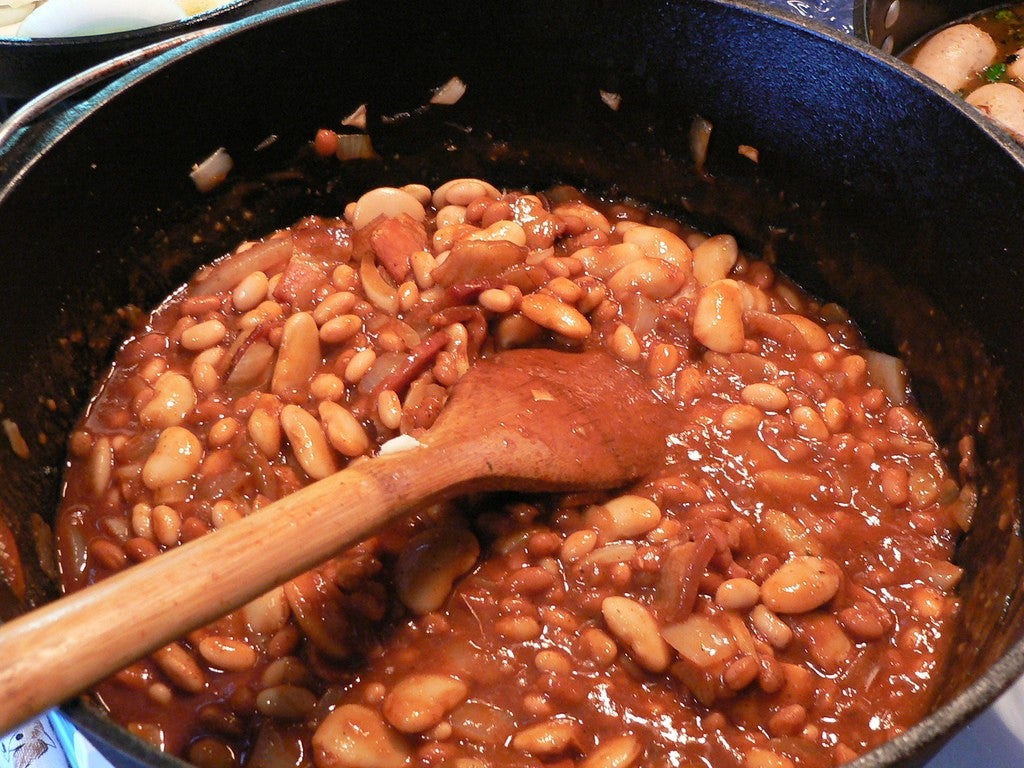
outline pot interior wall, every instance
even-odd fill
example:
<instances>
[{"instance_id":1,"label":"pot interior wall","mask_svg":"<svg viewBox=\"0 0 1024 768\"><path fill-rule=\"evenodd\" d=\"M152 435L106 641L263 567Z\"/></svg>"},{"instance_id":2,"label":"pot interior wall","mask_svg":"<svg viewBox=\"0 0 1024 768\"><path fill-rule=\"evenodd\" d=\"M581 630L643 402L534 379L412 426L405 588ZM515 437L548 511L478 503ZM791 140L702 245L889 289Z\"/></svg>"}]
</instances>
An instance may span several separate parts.
<instances>
[{"instance_id":1,"label":"pot interior wall","mask_svg":"<svg viewBox=\"0 0 1024 768\"><path fill-rule=\"evenodd\" d=\"M978 440L980 504L975 527L960 548L965 609L958 654L938 701L947 703L1020 639L1022 557L1018 527L1024 364L1014 329L1023 312L1024 176L1020 151L992 137L950 99L891 69L864 46L838 43L827 34L725 2L637 3L626 21L617 3L551 2L540 8L499 2L443 3L420 7L382 1L298 4L305 10L240 24L214 45L192 44L188 56L172 57L29 132L1 160L0 231L5 339L0 351L2 417L16 423L31 447L28 461L0 445L0 507L18 538L30 578L25 600L0 590L0 605L7 614L55 595L52 570L37 553L39 523L53 518L65 438L113 348L130 329L135 307L149 308L182 282L196 266L237 244L310 213L338 214L345 201L372 185L480 175L508 186L576 185L598 194L634 198L741 236L747 248L768 254L807 287L850 308L875 346L907 356L919 398L955 466L958 441L970 434ZM303 150L319 126L334 127L359 104L367 104L377 160L343 165L316 161ZM229 183L206 197L198 194L187 178L189 167L223 145L237 161ZM707 168L692 167L688 126L696 113L715 125ZM859 764L878 765L922 755L923 732ZM433 89L457 74L469 85L455 106L426 105ZM757 165L736 153L741 143L761 150ZM622 95L618 111L601 102L601 90ZM85 713L86 726L119 741Z\"/></svg>"}]
</instances>

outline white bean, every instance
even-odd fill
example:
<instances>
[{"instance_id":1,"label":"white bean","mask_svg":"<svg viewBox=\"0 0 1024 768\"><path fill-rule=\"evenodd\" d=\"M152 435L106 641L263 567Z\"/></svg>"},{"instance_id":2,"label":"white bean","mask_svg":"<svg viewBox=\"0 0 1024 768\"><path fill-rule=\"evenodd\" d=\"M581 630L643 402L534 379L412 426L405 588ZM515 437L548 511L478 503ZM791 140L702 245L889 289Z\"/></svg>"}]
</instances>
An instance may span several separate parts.
<instances>
[{"instance_id":1,"label":"white bean","mask_svg":"<svg viewBox=\"0 0 1024 768\"><path fill-rule=\"evenodd\" d=\"M401 189L390 187L380 187L369 191L359 198L356 204L353 217L353 224L356 229L360 229L366 226L379 216L396 217L402 214L406 214L419 221L423 220L426 215L423 205L410 193Z\"/></svg>"}]
</instances>

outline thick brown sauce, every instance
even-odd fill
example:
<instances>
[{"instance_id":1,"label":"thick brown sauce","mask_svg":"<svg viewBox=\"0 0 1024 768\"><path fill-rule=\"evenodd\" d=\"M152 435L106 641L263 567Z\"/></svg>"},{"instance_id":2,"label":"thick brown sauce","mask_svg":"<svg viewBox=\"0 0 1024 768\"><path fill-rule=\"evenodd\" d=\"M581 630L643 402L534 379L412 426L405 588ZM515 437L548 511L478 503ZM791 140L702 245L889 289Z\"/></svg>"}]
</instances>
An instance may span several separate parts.
<instances>
[{"instance_id":1,"label":"thick brown sauce","mask_svg":"<svg viewBox=\"0 0 1024 768\"><path fill-rule=\"evenodd\" d=\"M467 199L463 223L441 232L403 220L310 220L226 261L162 306L123 350L73 439L58 535L65 583L69 591L224 524L310 481L310 469L281 428L283 407L297 404L326 424L325 400L356 415L368 439L367 452L400 433L421 435L442 408L448 388L475 358L512 345L602 349L633 364L676 409L666 464L627 492L543 496L487 495L431 507L106 682L95 692L119 723L170 752L209 768L372 765L505 766L828 766L840 764L903 731L925 713L934 676L942 667L959 569L952 565L957 492L920 417L841 311L813 300L721 236L713 240L627 206L605 206L603 215L562 191L545 200L516 193ZM203 459L176 482L146 484L154 444L171 422L197 438ZM314 319L320 346L298 389L275 384L287 340L285 317L304 312ZM629 280L608 250L639 220L666 227L663 252ZM471 232L512 219L526 244L453 245ZM738 345L707 328L707 307L726 326L740 296ZM343 467L345 456L327 428L332 459ZM253 253L271 287L251 278ZM448 250L449 267L423 270Z\"/></svg>"}]
</instances>

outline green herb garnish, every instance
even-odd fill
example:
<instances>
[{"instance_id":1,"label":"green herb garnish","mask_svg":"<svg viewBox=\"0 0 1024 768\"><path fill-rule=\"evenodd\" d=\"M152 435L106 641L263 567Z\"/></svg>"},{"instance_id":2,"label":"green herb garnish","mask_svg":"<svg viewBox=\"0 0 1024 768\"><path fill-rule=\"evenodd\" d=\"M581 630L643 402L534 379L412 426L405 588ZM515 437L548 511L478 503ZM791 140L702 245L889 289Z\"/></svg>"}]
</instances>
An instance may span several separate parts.
<instances>
[{"instance_id":1,"label":"green herb garnish","mask_svg":"<svg viewBox=\"0 0 1024 768\"><path fill-rule=\"evenodd\" d=\"M989 82L992 83L999 81L1005 76L1007 67L1006 63L1001 62L991 65L984 70L982 74L983 78Z\"/></svg>"}]
</instances>

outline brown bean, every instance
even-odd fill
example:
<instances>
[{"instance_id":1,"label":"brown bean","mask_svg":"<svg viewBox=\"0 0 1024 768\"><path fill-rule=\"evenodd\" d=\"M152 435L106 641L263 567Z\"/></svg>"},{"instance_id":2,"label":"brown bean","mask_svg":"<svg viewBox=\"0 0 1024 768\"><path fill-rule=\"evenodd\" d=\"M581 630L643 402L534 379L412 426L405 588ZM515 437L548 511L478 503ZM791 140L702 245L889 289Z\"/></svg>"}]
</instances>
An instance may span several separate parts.
<instances>
[{"instance_id":1,"label":"brown bean","mask_svg":"<svg viewBox=\"0 0 1024 768\"><path fill-rule=\"evenodd\" d=\"M261 690L256 699L256 709L262 715L276 719L297 721L306 719L313 711L317 702L316 696L309 690L301 686L287 684L283 684Z\"/></svg>"}]
</instances>

